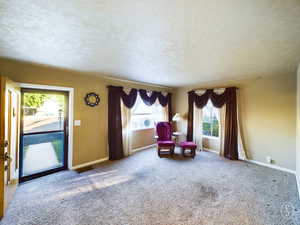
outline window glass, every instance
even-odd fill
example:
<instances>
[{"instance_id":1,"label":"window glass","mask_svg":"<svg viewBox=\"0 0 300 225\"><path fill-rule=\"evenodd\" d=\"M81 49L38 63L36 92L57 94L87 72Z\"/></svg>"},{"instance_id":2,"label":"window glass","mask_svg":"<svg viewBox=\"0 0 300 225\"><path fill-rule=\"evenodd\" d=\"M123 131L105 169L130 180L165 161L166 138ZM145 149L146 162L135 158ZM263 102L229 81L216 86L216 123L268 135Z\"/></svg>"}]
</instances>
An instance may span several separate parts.
<instances>
[{"instance_id":1,"label":"window glass","mask_svg":"<svg viewBox=\"0 0 300 225\"><path fill-rule=\"evenodd\" d=\"M62 130L64 129L65 105L65 96L61 94L56 94L28 92L23 92L23 132L26 133L44 132L47 131Z\"/></svg>"},{"instance_id":2,"label":"window glass","mask_svg":"<svg viewBox=\"0 0 300 225\"><path fill-rule=\"evenodd\" d=\"M154 128L156 123L162 121L164 121L164 108L157 102L152 105L153 106L148 106L144 103L139 95L138 96L136 102L132 110L131 123L131 128L134 129Z\"/></svg>"},{"instance_id":3,"label":"window glass","mask_svg":"<svg viewBox=\"0 0 300 225\"><path fill-rule=\"evenodd\" d=\"M209 100L207 104L203 109L203 135L207 136L218 137L219 137L219 110L215 107L213 105L210 100Z\"/></svg>"}]
</instances>

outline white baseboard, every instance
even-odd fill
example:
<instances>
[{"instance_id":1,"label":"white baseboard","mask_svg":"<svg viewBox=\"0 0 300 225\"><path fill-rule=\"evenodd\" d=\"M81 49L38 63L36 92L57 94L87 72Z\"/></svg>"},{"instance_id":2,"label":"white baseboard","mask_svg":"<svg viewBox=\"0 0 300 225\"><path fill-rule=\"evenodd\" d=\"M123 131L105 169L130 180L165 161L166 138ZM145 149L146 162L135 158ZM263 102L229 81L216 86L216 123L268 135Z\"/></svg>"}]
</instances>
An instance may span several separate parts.
<instances>
[{"instance_id":1,"label":"white baseboard","mask_svg":"<svg viewBox=\"0 0 300 225\"><path fill-rule=\"evenodd\" d=\"M207 148L204 148L203 146L203 150L206 151L214 153L219 155L221 153L219 151Z\"/></svg>"},{"instance_id":2,"label":"white baseboard","mask_svg":"<svg viewBox=\"0 0 300 225\"><path fill-rule=\"evenodd\" d=\"M150 145L143 147L135 149L134 148L131 152L133 153L143 150L155 147L156 145L157 144L153 144L151 145Z\"/></svg>"},{"instance_id":3,"label":"white baseboard","mask_svg":"<svg viewBox=\"0 0 300 225\"><path fill-rule=\"evenodd\" d=\"M270 164L264 163L258 161L246 159L244 160L242 161L244 161L259 165L275 169L286 172L291 173L296 175L296 171L292 170L282 167ZM206 151L208 151L214 153L219 154L219 152L211 149L206 148L202 148ZM300 190L300 181L298 181L298 182L299 192ZM296 177L297 179L297 176Z\"/></svg>"},{"instance_id":4,"label":"white baseboard","mask_svg":"<svg viewBox=\"0 0 300 225\"><path fill-rule=\"evenodd\" d=\"M93 161L86 163L81 164L73 167L70 169L74 170L89 166L103 162L107 161L110 159L107 157L105 158Z\"/></svg>"},{"instance_id":5,"label":"white baseboard","mask_svg":"<svg viewBox=\"0 0 300 225\"><path fill-rule=\"evenodd\" d=\"M270 164L260 162L253 160L245 159L244 161L259 165L275 169L286 172L294 174L296 174L296 171L292 170L282 167Z\"/></svg>"},{"instance_id":6,"label":"white baseboard","mask_svg":"<svg viewBox=\"0 0 300 225\"><path fill-rule=\"evenodd\" d=\"M297 173L294 175L296 175L297 189L298 187L299 200L300 198L300 179L297 175Z\"/></svg>"},{"instance_id":7,"label":"white baseboard","mask_svg":"<svg viewBox=\"0 0 300 225\"><path fill-rule=\"evenodd\" d=\"M105 158L93 161L86 163L81 164L73 167L70 169L74 170L89 166L103 162L107 161L110 159L107 157ZM136 153L135 152L143 150L157 146L155 145L157 144L152 144L154 145L151 145L135 149L132 150L132 153Z\"/></svg>"}]
</instances>

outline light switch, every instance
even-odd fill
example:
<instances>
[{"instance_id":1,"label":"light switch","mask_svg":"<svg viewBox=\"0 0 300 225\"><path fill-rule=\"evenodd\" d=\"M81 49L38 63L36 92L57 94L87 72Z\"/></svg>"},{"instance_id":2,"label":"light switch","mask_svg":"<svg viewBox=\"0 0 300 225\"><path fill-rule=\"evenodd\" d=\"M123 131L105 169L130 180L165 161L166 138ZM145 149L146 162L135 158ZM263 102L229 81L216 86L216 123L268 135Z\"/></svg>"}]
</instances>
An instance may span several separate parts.
<instances>
[{"instance_id":1,"label":"light switch","mask_svg":"<svg viewBox=\"0 0 300 225\"><path fill-rule=\"evenodd\" d=\"M75 120L74 122L74 126L80 126L81 124L81 120Z\"/></svg>"}]
</instances>

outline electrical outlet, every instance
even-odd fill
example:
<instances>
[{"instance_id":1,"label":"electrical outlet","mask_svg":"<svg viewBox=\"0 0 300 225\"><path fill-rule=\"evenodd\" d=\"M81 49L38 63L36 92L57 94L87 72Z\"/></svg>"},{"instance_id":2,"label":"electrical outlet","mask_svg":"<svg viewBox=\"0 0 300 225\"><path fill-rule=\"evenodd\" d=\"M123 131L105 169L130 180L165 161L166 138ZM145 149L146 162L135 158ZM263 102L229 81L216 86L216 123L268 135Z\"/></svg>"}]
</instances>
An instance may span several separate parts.
<instances>
[{"instance_id":1,"label":"electrical outlet","mask_svg":"<svg viewBox=\"0 0 300 225\"><path fill-rule=\"evenodd\" d=\"M271 156L267 156L266 159L267 163L271 164L272 163L272 159Z\"/></svg>"}]
</instances>

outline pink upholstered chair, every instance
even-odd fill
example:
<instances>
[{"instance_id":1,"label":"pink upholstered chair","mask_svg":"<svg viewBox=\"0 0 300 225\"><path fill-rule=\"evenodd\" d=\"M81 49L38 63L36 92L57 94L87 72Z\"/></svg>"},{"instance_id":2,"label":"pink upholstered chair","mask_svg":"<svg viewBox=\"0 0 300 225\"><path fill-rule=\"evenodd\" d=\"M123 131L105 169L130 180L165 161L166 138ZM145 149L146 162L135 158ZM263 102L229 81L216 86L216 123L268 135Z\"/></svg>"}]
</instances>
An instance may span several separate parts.
<instances>
[{"instance_id":1,"label":"pink upholstered chair","mask_svg":"<svg viewBox=\"0 0 300 225\"><path fill-rule=\"evenodd\" d=\"M174 153L175 146L175 142L172 139L172 130L171 123L167 122L158 122L156 126L156 130L158 138L157 139L157 144L158 154L160 158L161 156L161 150L164 149L164 150L167 149L170 154L173 155Z\"/></svg>"}]
</instances>

